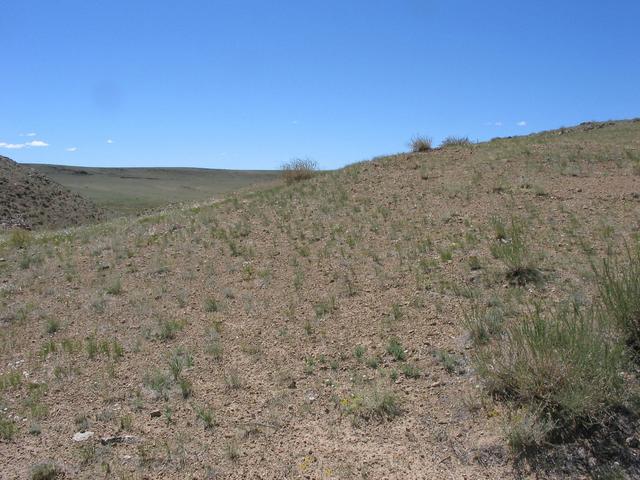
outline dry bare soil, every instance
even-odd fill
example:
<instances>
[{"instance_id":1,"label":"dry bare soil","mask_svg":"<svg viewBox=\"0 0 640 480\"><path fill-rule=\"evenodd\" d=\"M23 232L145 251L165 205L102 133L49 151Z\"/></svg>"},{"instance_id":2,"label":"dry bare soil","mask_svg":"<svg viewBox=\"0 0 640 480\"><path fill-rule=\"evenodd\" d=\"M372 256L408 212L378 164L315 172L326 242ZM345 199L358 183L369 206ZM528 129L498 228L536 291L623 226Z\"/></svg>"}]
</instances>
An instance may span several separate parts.
<instances>
[{"instance_id":1,"label":"dry bare soil","mask_svg":"<svg viewBox=\"0 0 640 480\"><path fill-rule=\"evenodd\" d=\"M554 304L570 297L588 304L595 294L590 263L637 233L640 208L640 121L591 124L534 135L374 159L288 186L231 197L217 204L169 210L151 215L67 230L4 237L0 252L0 478L37 478L368 478L621 478L637 476L639 446L633 415L623 426L626 443L608 457L584 440L545 445L547 463L517 456L508 446L506 434L515 412L505 400L491 396L475 368L476 349L464 324L474 304L498 306L502 322L516 322L528 306ZM524 226L527 249L541 278L519 284L501 258L495 258L496 229L516 218Z\"/></svg>"}]
</instances>

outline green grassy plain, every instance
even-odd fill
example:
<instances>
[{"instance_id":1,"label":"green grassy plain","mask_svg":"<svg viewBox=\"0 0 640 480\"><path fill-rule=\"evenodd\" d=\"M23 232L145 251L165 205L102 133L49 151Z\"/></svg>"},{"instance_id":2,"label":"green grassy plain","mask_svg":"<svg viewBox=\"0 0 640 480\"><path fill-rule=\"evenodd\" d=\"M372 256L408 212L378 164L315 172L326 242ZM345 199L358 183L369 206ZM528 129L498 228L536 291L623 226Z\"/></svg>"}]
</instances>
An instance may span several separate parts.
<instances>
[{"instance_id":1,"label":"green grassy plain","mask_svg":"<svg viewBox=\"0 0 640 480\"><path fill-rule=\"evenodd\" d=\"M40 164L27 165L50 177L57 182L116 214L132 214L174 203L199 201L211 198L255 184L273 181L279 177L279 171L252 171L190 168L104 168L82 167Z\"/></svg>"}]
</instances>

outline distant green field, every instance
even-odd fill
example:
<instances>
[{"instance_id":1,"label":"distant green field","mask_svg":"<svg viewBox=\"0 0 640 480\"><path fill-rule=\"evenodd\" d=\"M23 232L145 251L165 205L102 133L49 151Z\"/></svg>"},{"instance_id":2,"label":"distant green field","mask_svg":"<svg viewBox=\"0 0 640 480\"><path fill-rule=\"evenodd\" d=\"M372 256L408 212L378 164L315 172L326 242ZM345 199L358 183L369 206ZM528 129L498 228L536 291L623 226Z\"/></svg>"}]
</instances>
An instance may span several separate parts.
<instances>
[{"instance_id":1,"label":"distant green field","mask_svg":"<svg viewBox=\"0 0 640 480\"><path fill-rule=\"evenodd\" d=\"M279 177L280 172L267 170L257 171L187 168L104 168L82 167L39 164L26 164L73 191L92 200L99 206L112 211L117 214L131 214L173 203L199 201L222 195L251 185L273 181Z\"/></svg>"}]
</instances>

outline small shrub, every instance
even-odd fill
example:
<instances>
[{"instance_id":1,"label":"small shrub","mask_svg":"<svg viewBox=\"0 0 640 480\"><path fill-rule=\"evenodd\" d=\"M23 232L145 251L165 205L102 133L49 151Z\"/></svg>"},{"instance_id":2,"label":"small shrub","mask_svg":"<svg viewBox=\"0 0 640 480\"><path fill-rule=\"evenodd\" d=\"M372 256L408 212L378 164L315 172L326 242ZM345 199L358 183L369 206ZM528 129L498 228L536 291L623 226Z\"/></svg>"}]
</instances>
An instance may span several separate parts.
<instances>
[{"instance_id":1,"label":"small shrub","mask_svg":"<svg viewBox=\"0 0 640 480\"><path fill-rule=\"evenodd\" d=\"M215 417L212 410L208 407L196 408L196 414L197 418L203 422L205 429L212 429L215 425Z\"/></svg>"},{"instance_id":2,"label":"small shrub","mask_svg":"<svg viewBox=\"0 0 640 480\"><path fill-rule=\"evenodd\" d=\"M190 397L192 395L193 391L192 382L186 378L182 377L181 377L178 382L181 392L183 398L186 399Z\"/></svg>"},{"instance_id":3,"label":"small shrub","mask_svg":"<svg viewBox=\"0 0 640 480\"><path fill-rule=\"evenodd\" d=\"M463 322L465 327L469 330L470 338L475 345L483 345L489 342L493 338L499 335L503 331L504 319L503 309L496 305L487 307L473 302L470 310L465 312Z\"/></svg>"},{"instance_id":4,"label":"small shrub","mask_svg":"<svg viewBox=\"0 0 640 480\"><path fill-rule=\"evenodd\" d=\"M412 152L426 152L432 149L432 138L425 136L416 135L411 139L409 144Z\"/></svg>"},{"instance_id":5,"label":"small shrub","mask_svg":"<svg viewBox=\"0 0 640 480\"><path fill-rule=\"evenodd\" d=\"M183 329L183 324L175 320L159 319L159 330L157 335L159 339L164 340L170 340L175 338L177 333Z\"/></svg>"},{"instance_id":6,"label":"small shrub","mask_svg":"<svg viewBox=\"0 0 640 480\"><path fill-rule=\"evenodd\" d=\"M15 229L11 231L9 239L9 244L14 247L19 249L23 249L31 243L32 237L31 233L27 230L21 229Z\"/></svg>"},{"instance_id":7,"label":"small shrub","mask_svg":"<svg viewBox=\"0 0 640 480\"><path fill-rule=\"evenodd\" d=\"M314 309L317 317L320 318L332 312L337 309L337 304L335 296L332 295L327 298L315 304Z\"/></svg>"},{"instance_id":8,"label":"small shrub","mask_svg":"<svg viewBox=\"0 0 640 480\"><path fill-rule=\"evenodd\" d=\"M125 415L121 417L120 418L120 422L119 428L120 426L120 431L131 431L133 428L133 417L130 415Z\"/></svg>"},{"instance_id":9,"label":"small shrub","mask_svg":"<svg viewBox=\"0 0 640 480\"><path fill-rule=\"evenodd\" d=\"M49 334L53 334L57 332L60 328L60 323L55 319L48 319L46 325L46 332Z\"/></svg>"},{"instance_id":10,"label":"small shrub","mask_svg":"<svg viewBox=\"0 0 640 480\"><path fill-rule=\"evenodd\" d=\"M98 344L96 338L92 335L86 338L85 348L89 359L94 359L98 352Z\"/></svg>"},{"instance_id":11,"label":"small shrub","mask_svg":"<svg viewBox=\"0 0 640 480\"><path fill-rule=\"evenodd\" d=\"M0 391L11 388L16 388L21 385L22 381L22 374L18 371L12 371L0 375Z\"/></svg>"},{"instance_id":12,"label":"small shrub","mask_svg":"<svg viewBox=\"0 0 640 480\"><path fill-rule=\"evenodd\" d=\"M213 313L218 311L219 307L218 303L215 298L206 298L204 306L204 310L209 313Z\"/></svg>"},{"instance_id":13,"label":"small shrub","mask_svg":"<svg viewBox=\"0 0 640 480\"><path fill-rule=\"evenodd\" d=\"M144 385L154 391L160 398L167 399L169 389L171 384L171 380L169 376L159 370L155 370L151 373L146 375L143 380Z\"/></svg>"},{"instance_id":14,"label":"small shrub","mask_svg":"<svg viewBox=\"0 0 640 480\"><path fill-rule=\"evenodd\" d=\"M356 420L377 420L382 421L391 420L399 415L401 411L397 397L392 392L375 388L370 389L353 395L340 401L342 408L349 414L353 415Z\"/></svg>"},{"instance_id":15,"label":"small shrub","mask_svg":"<svg viewBox=\"0 0 640 480\"><path fill-rule=\"evenodd\" d=\"M361 360L363 357L366 351L366 348L362 345L357 345L354 350L354 357L359 360Z\"/></svg>"},{"instance_id":16,"label":"small shrub","mask_svg":"<svg viewBox=\"0 0 640 480\"><path fill-rule=\"evenodd\" d=\"M628 344L632 346L637 353L640 349L640 243L626 249L626 264L621 263L620 258L610 253L602 262L600 266L594 265L595 279L599 294L602 318L610 320L617 328L621 330Z\"/></svg>"},{"instance_id":17,"label":"small shrub","mask_svg":"<svg viewBox=\"0 0 640 480\"><path fill-rule=\"evenodd\" d=\"M449 136L443 139L441 143L441 147L460 146L471 146L472 144L468 137Z\"/></svg>"},{"instance_id":18,"label":"small shrub","mask_svg":"<svg viewBox=\"0 0 640 480\"><path fill-rule=\"evenodd\" d=\"M533 452L546 443L547 437L554 427L551 424L525 409L514 414L507 425L506 436L507 443L514 454L519 455Z\"/></svg>"},{"instance_id":19,"label":"small shrub","mask_svg":"<svg viewBox=\"0 0 640 480\"><path fill-rule=\"evenodd\" d=\"M317 163L311 159L295 158L288 162L283 164L281 168L283 178L286 184L290 184L312 178L317 170Z\"/></svg>"},{"instance_id":20,"label":"small shrub","mask_svg":"<svg viewBox=\"0 0 640 480\"><path fill-rule=\"evenodd\" d=\"M406 364L402 366L402 373L408 378L415 379L420 377L421 373L418 367L412 364Z\"/></svg>"},{"instance_id":21,"label":"small shrub","mask_svg":"<svg viewBox=\"0 0 640 480\"><path fill-rule=\"evenodd\" d=\"M120 278L116 278L111 281L111 283L107 286L106 291L106 293L112 295L117 295L121 294L122 290L122 287Z\"/></svg>"},{"instance_id":22,"label":"small shrub","mask_svg":"<svg viewBox=\"0 0 640 480\"><path fill-rule=\"evenodd\" d=\"M240 456L240 452L237 440L233 439L225 444L225 456L230 460L234 462L238 460Z\"/></svg>"},{"instance_id":23,"label":"small shrub","mask_svg":"<svg viewBox=\"0 0 640 480\"><path fill-rule=\"evenodd\" d=\"M529 283L540 283L543 279L542 273L537 267L538 258L530 250L525 238L525 228L523 222L513 217L510 225L505 231L506 238L500 240L491 246L491 251L494 256L502 261L508 268L506 275L509 282L516 285L525 285Z\"/></svg>"},{"instance_id":24,"label":"small shrub","mask_svg":"<svg viewBox=\"0 0 640 480\"><path fill-rule=\"evenodd\" d=\"M236 390L242 388L242 381L238 371L234 369L230 369L225 372L224 377L225 383L229 389L233 389Z\"/></svg>"},{"instance_id":25,"label":"small shrub","mask_svg":"<svg viewBox=\"0 0 640 480\"><path fill-rule=\"evenodd\" d=\"M554 432L561 434L574 432L578 428L601 420L624 401L623 377L620 372L624 371L625 361L624 349L617 343L609 328L599 320L592 310L582 311L575 306L563 305L544 312L539 307L506 326L500 342L494 342L481 349L476 358L477 372L483 379L490 393L511 400L515 406L520 405L538 413L538 417L555 423Z\"/></svg>"},{"instance_id":26,"label":"small shrub","mask_svg":"<svg viewBox=\"0 0 640 480\"><path fill-rule=\"evenodd\" d=\"M401 344L396 338L391 338L386 348L387 352L393 356L395 360L402 361L406 360L406 353L403 346Z\"/></svg>"},{"instance_id":27,"label":"small shrub","mask_svg":"<svg viewBox=\"0 0 640 480\"><path fill-rule=\"evenodd\" d=\"M11 420L4 417L2 413L0 413L0 439L6 440L8 441L12 440L17 430L15 423Z\"/></svg>"},{"instance_id":28,"label":"small shrub","mask_svg":"<svg viewBox=\"0 0 640 480\"><path fill-rule=\"evenodd\" d=\"M55 464L51 463L43 463L32 466L30 480L53 480L59 477L63 473Z\"/></svg>"},{"instance_id":29,"label":"small shrub","mask_svg":"<svg viewBox=\"0 0 640 480\"><path fill-rule=\"evenodd\" d=\"M460 359L454 355L444 350L438 350L434 353L437 359L443 366L447 372L451 374L461 372L462 370L462 363Z\"/></svg>"},{"instance_id":30,"label":"small shrub","mask_svg":"<svg viewBox=\"0 0 640 480\"><path fill-rule=\"evenodd\" d=\"M212 356L213 360L221 360L223 355L223 348L221 340L220 335L216 329L212 328L209 332L209 336L206 348L207 353Z\"/></svg>"}]
</instances>

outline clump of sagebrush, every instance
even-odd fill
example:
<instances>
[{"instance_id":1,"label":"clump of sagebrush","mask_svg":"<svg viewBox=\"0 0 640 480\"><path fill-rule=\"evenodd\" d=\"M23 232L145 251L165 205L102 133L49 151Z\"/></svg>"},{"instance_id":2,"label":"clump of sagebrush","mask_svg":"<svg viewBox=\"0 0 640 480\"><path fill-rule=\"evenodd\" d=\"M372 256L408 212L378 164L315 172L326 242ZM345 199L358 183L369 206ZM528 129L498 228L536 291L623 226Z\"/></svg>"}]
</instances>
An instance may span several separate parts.
<instances>
[{"instance_id":1,"label":"clump of sagebrush","mask_svg":"<svg viewBox=\"0 0 640 480\"><path fill-rule=\"evenodd\" d=\"M313 177L317 170L317 164L315 161L308 158L295 158L283 164L281 168L282 172L282 176L285 181L285 183L290 184L300 181L309 179Z\"/></svg>"},{"instance_id":2,"label":"clump of sagebrush","mask_svg":"<svg viewBox=\"0 0 640 480\"><path fill-rule=\"evenodd\" d=\"M414 152L426 152L432 149L432 140L430 137L419 135L415 135L410 141L409 145L413 153Z\"/></svg>"},{"instance_id":3,"label":"clump of sagebrush","mask_svg":"<svg viewBox=\"0 0 640 480\"><path fill-rule=\"evenodd\" d=\"M529 435L522 431L509 433L510 443L526 448L524 439L528 436L536 442L569 439L582 429L595 425L606 419L618 408L624 405L628 392L622 374L626 363L625 348L616 339L608 325L594 309L582 310L576 305L561 305L544 311L539 306L504 326L504 332L499 340L481 347L475 358L476 368L489 393L508 402L517 409L529 412L525 422L517 422L517 428L536 433ZM536 416L533 424L531 415Z\"/></svg>"},{"instance_id":4,"label":"clump of sagebrush","mask_svg":"<svg viewBox=\"0 0 640 480\"><path fill-rule=\"evenodd\" d=\"M449 136L443 139L441 143L441 147L458 146L471 146L472 144L468 137Z\"/></svg>"},{"instance_id":5,"label":"clump of sagebrush","mask_svg":"<svg viewBox=\"0 0 640 480\"><path fill-rule=\"evenodd\" d=\"M627 343L633 347L637 353L640 349L640 242L630 247L626 246L626 263L621 263L620 257L610 252L603 260L600 266L594 265L595 278L599 293L602 315L614 323L624 336Z\"/></svg>"}]
</instances>

